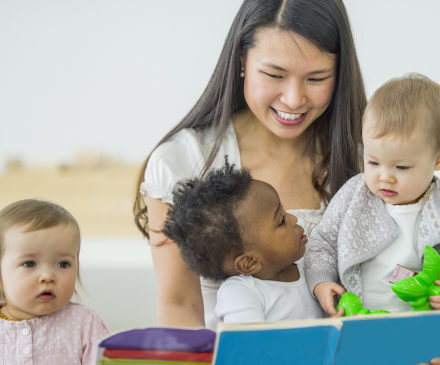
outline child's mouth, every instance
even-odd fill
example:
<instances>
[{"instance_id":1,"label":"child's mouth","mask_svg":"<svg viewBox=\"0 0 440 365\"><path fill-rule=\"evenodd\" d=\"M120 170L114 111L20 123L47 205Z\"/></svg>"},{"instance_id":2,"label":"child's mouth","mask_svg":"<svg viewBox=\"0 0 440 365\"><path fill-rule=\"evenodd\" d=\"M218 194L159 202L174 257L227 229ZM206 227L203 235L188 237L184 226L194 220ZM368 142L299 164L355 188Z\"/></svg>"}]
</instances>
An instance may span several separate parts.
<instances>
[{"instance_id":1,"label":"child's mouth","mask_svg":"<svg viewBox=\"0 0 440 365\"><path fill-rule=\"evenodd\" d=\"M53 292L51 291L44 291L37 297L41 300L45 301L49 301L55 298L55 296Z\"/></svg>"},{"instance_id":2,"label":"child's mouth","mask_svg":"<svg viewBox=\"0 0 440 365\"><path fill-rule=\"evenodd\" d=\"M308 242L308 238L304 233L301 238L301 243L306 244Z\"/></svg>"},{"instance_id":3,"label":"child's mouth","mask_svg":"<svg viewBox=\"0 0 440 365\"><path fill-rule=\"evenodd\" d=\"M398 194L397 193L397 192L392 191L390 190L382 189L380 190L383 196L388 197L393 197Z\"/></svg>"}]
</instances>

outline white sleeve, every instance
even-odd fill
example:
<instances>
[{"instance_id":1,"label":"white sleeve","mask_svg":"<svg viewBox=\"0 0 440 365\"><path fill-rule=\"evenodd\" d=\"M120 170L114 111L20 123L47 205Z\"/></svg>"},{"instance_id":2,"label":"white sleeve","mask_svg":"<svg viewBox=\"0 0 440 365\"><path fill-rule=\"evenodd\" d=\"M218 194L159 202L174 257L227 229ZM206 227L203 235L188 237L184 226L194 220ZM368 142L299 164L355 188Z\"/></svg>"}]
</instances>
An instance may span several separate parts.
<instances>
[{"instance_id":1,"label":"white sleeve","mask_svg":"<svg viewBox=\"0 0 440 365\"><path fill-rule=\"evenodd\" d=\"M215 308L215 315L218 320L227 323L237 323L260 322L265 321L264 304L264 299L262 295L254 285L253 286L252 280L248 280L245 276L240 275L229 278L221 285L217 295L217 304Z\"/></svg>"},{"instance_id":2,"label":"white sleeve","mask_svg":"<svg viewBox=\"0 0 440 365\"><path fill-rule=\"evenodd\" d=\"M204 152L197 138L196 132L191 129L183 129L166 142L157 147L151 155L145 173L145 180L140 187L140 191L144 196L147 191L149 195L154 198L160 198L165 203L173 204L173 197L172 192L175 185L179 180L191 178L199 174L205 161Z\"/></svg>"},{"instance_id":3,"label":"white sleeve","mask_svg":"<svg viewBox=\"0 0 440 365\"><path fill-rule=\"evenodd\" d=\"M151 155L145 173L145 180L140 187L140 192L145 196L147 192L152 198L160 198L165 203L173 204L173 189L178 181L195 177L199 175L202 170L214 144L217 133L217 127L212 127L206 130L184 129L173 136L167 141L156 148ZM239 169L241 166L240 153L233 125L231 123L217 154L210 168L221 168L224 164L224 156L228 154L230 164L234 163Z\"/></svg>"}]
</instances>

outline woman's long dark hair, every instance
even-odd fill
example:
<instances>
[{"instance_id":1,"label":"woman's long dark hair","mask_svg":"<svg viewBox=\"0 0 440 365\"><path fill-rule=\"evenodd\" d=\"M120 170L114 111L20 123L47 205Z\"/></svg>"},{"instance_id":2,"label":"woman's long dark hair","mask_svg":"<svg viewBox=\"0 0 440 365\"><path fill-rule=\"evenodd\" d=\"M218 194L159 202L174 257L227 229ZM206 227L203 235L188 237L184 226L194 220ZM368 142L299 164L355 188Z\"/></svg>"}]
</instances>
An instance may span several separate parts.
<instances>
[{"instance_id":1,"label":"woman's long dark hair","mask_svg":"<svg viewBox=\"0 0 440 365\"><path fill-rule=\"evenodd\" d=\"M365 92L347 13L342 0L245 0L237 13L227 37L215 70L203 94L189 113L159 143L156 147L165 142L184 128L204 128L214 126L218 127L215 142L202 171L203 176L210 167L219 149L229 125L232 115L247 106L243 93L244 79L240 77L241 65L240 56L246 57L247 53L255 44L257 30L264 28L276 28L292 32L303 36L324 52L337 55L337 79L331 102L325 112L310 125L310 139L306 150L314 162L318 153L322 156L315 166L312 176L313 185L324 202L328 203L340 187L351 177L360 172L359 159L359 148L361 141L361 117L366 104ZM139 186L144 180L144 174L149 159L149 155L141 168L136 186L136 195L133 209L137 226L145 236L149 239L148 216L144 198L139 191Z\"/></svg>"}]
</instances>

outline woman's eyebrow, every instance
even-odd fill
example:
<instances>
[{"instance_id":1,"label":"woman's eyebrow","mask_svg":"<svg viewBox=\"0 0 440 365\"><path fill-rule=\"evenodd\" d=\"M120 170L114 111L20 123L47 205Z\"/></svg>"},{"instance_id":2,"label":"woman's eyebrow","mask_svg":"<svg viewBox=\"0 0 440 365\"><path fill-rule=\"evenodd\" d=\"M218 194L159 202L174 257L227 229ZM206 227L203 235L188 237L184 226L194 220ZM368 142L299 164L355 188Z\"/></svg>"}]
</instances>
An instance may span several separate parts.
<instances>
[{"instance_id":1,"label":"woman's eyebrow","mask_svg":"<svg viewBox=\"0 0 440 365\"><path fill-rule=\"evenodd\" d=\"M285 69L272 63L262 62L261 63L261 64L267 67L280 71L288 73L287 72L289 71Z\"/></svg>"},{"instance_id":2,"label":"woman's eyebrow","mask_svg":"<svg viewBox=\"0 0 440 365\"><path fill-rule=\"evenodd\" d=\"M313 75L317 74L328 73L333 71L333 68L327 68L329 69L324 69L316 70L309 72L308 75Z\"/></svg>"},{"instance_id":3,"label":"woman's eyebrow","mask_svg":"<svg viewBox=\"0 0 440 365\"><path fill-rule=\"evenodd\" d=\"M272 63L265 62L261 62L262 65L279 71L288 73L289 71L279 66ZM321 69L312 71L307 74L309 75L313 75L326 73L333 72L333 68L327 68L325 69Z\"/></svg>"}]
</instances>

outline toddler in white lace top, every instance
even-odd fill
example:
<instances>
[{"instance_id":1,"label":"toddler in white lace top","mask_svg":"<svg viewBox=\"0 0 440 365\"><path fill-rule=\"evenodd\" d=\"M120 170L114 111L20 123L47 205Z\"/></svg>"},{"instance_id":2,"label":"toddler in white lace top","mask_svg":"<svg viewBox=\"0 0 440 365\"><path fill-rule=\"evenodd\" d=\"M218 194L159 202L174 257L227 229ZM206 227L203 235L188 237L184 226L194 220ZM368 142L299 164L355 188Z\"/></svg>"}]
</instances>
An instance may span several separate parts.
<instances>
[{"instance_id":1,"label":"toddler in white lace top","mask_svg":"<svg viewBox=\"0 0 440 365\"><path fill-rule=\"evenodd\" d=\"M420 74L411 73L388 81L375 92L368 103L363 119L363 135L365 172L350 179L339 191L331 201L321 221L312 233L305 259L306 274L310 289L319 300L324 310L331 314L336 312L333 297L337 294L341 295L347 290L359 296L363 306L371 311L382 309L394 313L412 310L411 303L403 302L391 289L390 277L397 263L417 272L421 271L425 246L430 246L440 252L440 236L438 225L440 218L440 182L433 172L440 170L440 85ZM440 296L430 296L429 303L433 309L440 309Z\"/></svg>"},{"instance_id":2,"label":"toddler in white lace top","mask_svg":"<svg viewBox=\"0 0 440 365\"><path fill-rule=\"evenodd\" d=\"M80 231L76 220L67 210L56 204L42 200L30 199L12 203L0 211L0 289L1 301L0 308L0 364L42 364L47 365L74 364L95 365L98 341L110 333L107 327L94 310L69 302L75 292L75 282L80 281L79 268Z\"/></svg>"}]
</instances>

